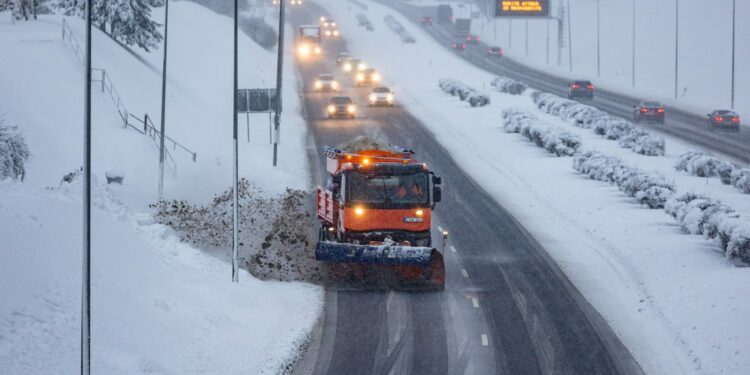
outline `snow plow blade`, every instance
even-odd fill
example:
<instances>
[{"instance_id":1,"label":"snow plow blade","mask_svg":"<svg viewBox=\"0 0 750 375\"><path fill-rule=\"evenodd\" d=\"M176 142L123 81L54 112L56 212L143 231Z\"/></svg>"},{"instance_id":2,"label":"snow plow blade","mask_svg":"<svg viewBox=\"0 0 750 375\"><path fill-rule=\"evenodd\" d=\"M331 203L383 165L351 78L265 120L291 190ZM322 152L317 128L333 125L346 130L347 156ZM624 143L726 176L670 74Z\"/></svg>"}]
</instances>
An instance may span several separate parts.
<instances>
[{"instance_id":1,"label":"snow plow blade","mask_svg":"<svg viewBox=\"0 0 750 375\"><path fill-rule=\"evenodd\" d=\"M345 279L354 274L357 279L363 280L374 279L387 279L395 274L395 279L390 279L398 284L416 284L426 286L430 289L443 290L445 283L445 266L442 253L436 249L428 247L416 247L393 245L361 245L345 243L327 242L319 242L316 247L316 260L328 262L337 269L336 276Z\"/></svg>"},{"instance_id":2,"label":"snow plow blade","mask_svg":"<svg viewBox=\"0 0 750 375\"><path fill-rule=\"evenodd\" d=\"M316 247L316 260L323 261L343 263L356 263L378 265L402 265L427 266L430 264L430 258L433 252L438 250L428 247L414 247L394 245L363 245L346 243L328 242L319 242Z\"/></svg>"}]
</instances>

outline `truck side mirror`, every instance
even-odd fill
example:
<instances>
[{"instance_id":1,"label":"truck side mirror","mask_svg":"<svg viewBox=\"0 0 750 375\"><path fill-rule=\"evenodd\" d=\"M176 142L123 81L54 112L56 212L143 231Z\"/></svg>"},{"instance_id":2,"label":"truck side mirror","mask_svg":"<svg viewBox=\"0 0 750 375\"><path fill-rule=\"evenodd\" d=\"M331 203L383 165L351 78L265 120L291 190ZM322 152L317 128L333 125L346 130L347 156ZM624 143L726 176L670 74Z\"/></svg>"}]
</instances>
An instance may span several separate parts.
<instances>
[{"instance_id":1,"label":"truck side mirror","mask_svg":"<svg viewBox=\"0 0 750 375\"><path fill-rule=\"evenodd\" d=\"M442 199L442 194L441 187L437 186L433 186L433 204L436 203L440 202Z\"/></svg>"},{"instance_id":2,"label":"truck side mirror","mask_svg":"<svg viewBox=\"0 0 750 375\"><path fill-rule=\"evenodd\" d=\"M439 176L433 175L432 178L432 183L435 185L440 185L442 181L442 178Z\"/></svg>"}]
</instances>

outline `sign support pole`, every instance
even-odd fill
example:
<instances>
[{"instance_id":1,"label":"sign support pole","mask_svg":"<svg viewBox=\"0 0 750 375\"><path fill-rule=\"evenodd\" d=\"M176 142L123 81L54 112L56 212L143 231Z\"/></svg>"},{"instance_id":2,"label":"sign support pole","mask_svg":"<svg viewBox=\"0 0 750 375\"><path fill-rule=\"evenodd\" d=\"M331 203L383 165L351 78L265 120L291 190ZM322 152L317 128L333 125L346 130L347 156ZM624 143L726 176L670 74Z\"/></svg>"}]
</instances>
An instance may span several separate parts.
<instances>
[{"instance_id":1,"label":"sign support pole","mask_svg":"<svg viewBox=\"0 0 750 375\"><path fill-rule=\"evenodd\" d=\"M239 264L238 253L238 233L239 229L238 204L238 110L237 106L238 86L238 0L234 0L234 27L233 31L234 35L233 58L234 71L233 84L233 155L233 193L232 212L233 230L232 253L232 282L238 283Z\"/></svg>"},{"instance_id":2,"label":"sign support pole","mask_svg":"<svg viewBox=\"0 0 750 375\"><path fill-rule=\"evenodd\" d=\"M277 49L278 53L277 62L277 79L276 90L277 108L275 109L274 124L273 155L273 166L277 166L277 152L279 140L280 119L282 108L282 75L283 63L284 41L284 33L285 1L280 1L279 14L279 35Z\"/></svg>"},{"instance_id":3,"label":"sign support pole","mask_svg":"<svg viewBox=\"0 0 750 375\"><path fill-rule=\"evenodd\" d=\"M86 25L85 30L85 56L84 60L85 70L85 87L84 96L85 100L84 111L84 138L83 189L83 238L82 283L81 330L81 358L80 369L82 375L90 375L91 357L90 353L91 345L90 328L91 314L91 281L90 274L91 264L90 260L91 248L91 129L91 56L92 5L93 0L86 0L85 8Z\"/></svg>"}]
</instances>

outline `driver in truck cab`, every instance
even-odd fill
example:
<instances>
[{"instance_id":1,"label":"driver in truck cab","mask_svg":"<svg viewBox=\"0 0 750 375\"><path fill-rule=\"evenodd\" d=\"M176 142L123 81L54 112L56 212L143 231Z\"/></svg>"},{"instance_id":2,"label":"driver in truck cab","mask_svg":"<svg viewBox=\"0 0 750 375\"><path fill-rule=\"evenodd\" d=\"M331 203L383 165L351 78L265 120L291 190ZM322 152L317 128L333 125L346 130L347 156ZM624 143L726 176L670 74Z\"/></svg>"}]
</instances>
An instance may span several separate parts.
<instances>
[{"instance_id":1,"label":"driver in truck cab","mask_svg":"<svg viewBox=\"0 0 750 375\"><path fill-rule=\"evenodd\" d=\"M412 198L422 198L423 194L422 189L415 182L413 176L402 176L401 179L402 180L393 195L395 197L398 199L403 199L407 197Z\"/></svg>"}]
</instances>

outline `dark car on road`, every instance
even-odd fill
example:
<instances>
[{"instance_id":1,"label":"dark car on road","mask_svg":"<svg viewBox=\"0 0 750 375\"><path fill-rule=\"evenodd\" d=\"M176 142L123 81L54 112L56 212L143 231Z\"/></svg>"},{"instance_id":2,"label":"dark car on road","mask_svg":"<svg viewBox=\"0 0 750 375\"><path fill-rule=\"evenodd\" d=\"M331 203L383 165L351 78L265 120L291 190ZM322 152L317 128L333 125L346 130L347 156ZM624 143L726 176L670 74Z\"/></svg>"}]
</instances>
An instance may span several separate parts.
<instances>
[{"instance_id":1,"label":"dark car on road","mask_svg":"<svg viewBox=\"0 0 750 375\"><path fill-rule=\"evenodd\" d=\"M594 88L593 84L589 81L585 80L576 80L569 84L568 95L568 99L581 98L592 100L594 96Z\"/></svg>"},{"instance_id":2,"label":"dark car on road","mask_svg":"<svg viewBox=\"0 0 750 375\"><path fill-rule=\"evenodd\" d=\"M347 52L339 52L337 58L336 62L337 66L341 66L342 65L348 60L351 58L350 54Z\"/></svg>"},{"instance_id":3,"label":"dark car on road","mask_svg":"<svg viewBox=\"0 0 750 375\"><path fill-rule=\"evenodd\" d=\"M466 49L467 45L465 40L464 39L460 39L455 41L451 44L452 49L462 51Z\"/></svg>"},{"instance_id":4,"label":"dark car on road","mask_svg":"<svg viewBox=\"0 0 750 375\"><path fill-rule=\"evenodd\" d=\"M729 130L738 132L740 129L740 116L736 113L732 111L728 110L716 110L706 115L708 118L708 125L710 129L716 129Z\"/></svg>"},{"instance_id":5,"label":"dark car on road","mask_svg":"<svg viewBox=\"0 0 750 375\"><path fill-rule=\"evenodd\" d=\"M642 121L648 121L660 123L664 124L665 120L665 109L659 102L649 101L644 101L634 106L633 115L633 120L638 123Z\"/></svg>"},{"instance_id":6,"label":"dark car on road","mask_svg":"<svg viewBox=\"0 0 750 375\"><path fill-rule=\"evenodd\" d=\"M479 36L475 35L470 35L466 37L466 39L467 43L472 44L479 44L480 38Z\"/></svg>"},{"instance_id":7,"label":"dark car on road","mask_svg":"<svg viewBox=\"0 0 750 375\"><path fill-rule=\"evenodd\" d=\"M330 98L328 102L326 107L326 111L328 118L348 118L352 119L356 117L356 113L357 109L356 105L350 97L346 96L335 96Z\"/></svg>"},{"instance_id":8,"label":"dark car on road","mask_svg":"<svg viewBox=\"0 0 750 375\"><path fill-rule=\"evenodd\" d=\"M489 47L487 50L487 56L494 57L501 57L503 56L503 52L502 48L498 47Z\"/></svg>"},{"instance_id":9,"label":"dark car on road","mask_svg":"<svg viewBox=\"0 0 750 375\"><path fill-rule=\"evenodd\" d=\"M432 26L432 17L430 16L422 16L421 21L420 21L422 25L427 26Z\"/></svg>"}]
</instances>

